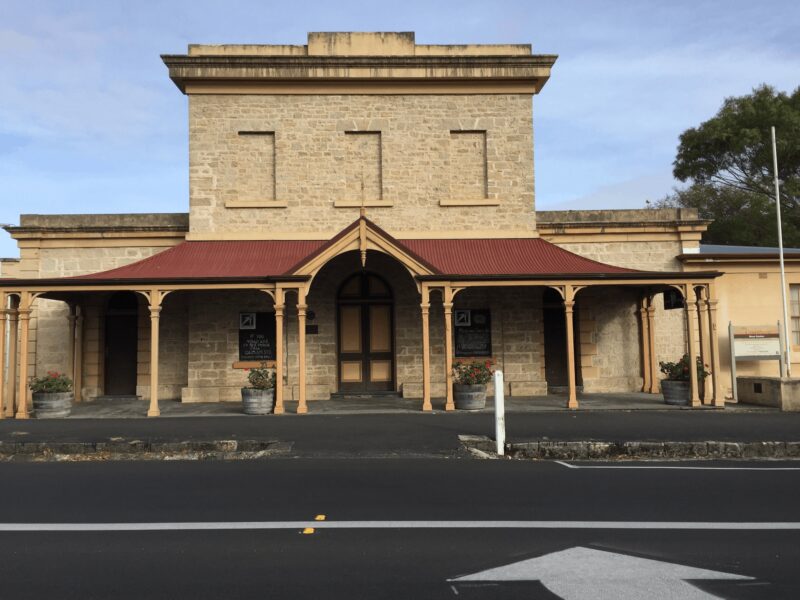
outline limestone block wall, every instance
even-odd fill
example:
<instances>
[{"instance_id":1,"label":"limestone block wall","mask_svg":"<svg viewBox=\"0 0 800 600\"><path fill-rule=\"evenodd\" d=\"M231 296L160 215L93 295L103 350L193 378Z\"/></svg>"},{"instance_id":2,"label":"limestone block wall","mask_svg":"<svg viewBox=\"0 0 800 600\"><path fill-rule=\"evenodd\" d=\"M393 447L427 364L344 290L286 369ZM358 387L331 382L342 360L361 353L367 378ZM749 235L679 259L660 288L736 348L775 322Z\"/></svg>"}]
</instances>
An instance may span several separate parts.
<instances>
[{"instance_id":1,"label":"limestone block wall","mask_svg":"<svg viewBox=\"0 0 800 600\"><path fill-rule=\"evenodd\" d=\"M456 297L453 308L489 308L491 312L491 329L494 367L503 371L506 394L514 396L545 395L547 388L544 373L545 360L544 349L544 330L542 304L543 287L517 288L507 288L473 288L462 291ZM443 367L433 389L435 395L444 395L445 389ZM444 361L443 348L437 359L437 364ZM437 332L439 338L443 340L443 330ZM489 392L493 394L494 388L490 383Z\"/></svg>"},{"instance_id":2,"label":"limestone block wall","mask_svg":"<svg viewBox=\"0 0 800 600\"><path fill-rule=\"evenodd\" d=\"M319 239L336 232L358 218L357 207L366 202L370 218L400 238L413 232L457 231L462 232L533 232L535 228L533 184L532 97L513 94L475 95L190 95L189 100L190 146L190 236L196 239L256 235L276 237L298 235ZM266 191L274 174L274 198ZM264 160L274 147L274 160Z\"/></svg>"},{"instance_id":3,"label":"limestone block wall","mask_svg":"<svg viewBox=\"0 0 800 600\"><path fill-rule=\"evenodd\" d=\"M238 361L238 329L240 312L270 312L274 310L272 299L264 292L243 290L235 291L187 292L188 316L187 379L180 396L184 402L241 401L240 388L247 384L246 370L233 368L233 363Z\"/></svg>"},{"instance_id":4,"label":"limestone block wall","mask_svg":"<svg viewBox=\"0 0 800 600\"><path fill-rule=\"evenodd\" d=\"M633 392L641 390L642 377L640 329L637 316L638 296L635 291L618 288L590 288L578 293L577 300L580 322L581 369L584 391L588 393L601 392Z\"/></svg>"},{"instance_id":5,"label":"limestone block wall","mask_svg":"<svg viewBox=\"0 0 800 600\"><path fill-rule=\"evenodd\" d=\"M183 387L187 385L188 375L189 306L193 301L192 292L171 292L162 303L159 328L159 400L180 400ZM151 388L150 384L151 328L148 306L144 298L140 296L139 309L139 330L137 356L137 395L149 400Z\"/></svg>"},{"instance_id":6,"label":"limestone block wall","mask_svg":"<svg viewBox=\"0 0 800 600\"><path fill-rule=\"evenodd\" d=\"M676 258L682 251L680 243L677 239L673 241L650 241L643 239L627 241L558 243L559 246L576 253L608 264L641 270L678 272L682 270L682 266ZM659 294L655 298L655 333L656 361L675 361L685 353L687 348L686 335L685 314L683 310L663 310L663 295ZM606 321L606 326L611 327L610 321ZM609 302L614 306L613 297ZM622 311L628 311L627 307Z\"/></svg>"},{"instance_id":7,"label":"limestone block wall","mask_svg":"<svg viewBox=\"0 0 800 600\"><path fill-rule=\"evenodd\" d=\"M72 276L114 268L145 258L163 250L166 246L115 245L110 240L107 246L76 247L67 245L53 247L23 248L21 252L22 263L28 270L19 276L46 277ZM70 349L69 338L68 308L65 302L43 299L38 299L35 303L30 326L30 358L29 371L32 376L39 375L51 370L64 372L68 370ZM83 391L84 398L91 398L103 393L103 361L104 325L103 310L108 297L104 294L94 294L83 297L84 313L84 336ZM175 372L175 354L161 352L160 363L170 377L179 377ZM144 360L143 347L146 346L146 357L149 362L149 318L146 323L146 334L140 328L139 361L141 367ZM168 332L162 343L167 345L172 344L172 334ZM174 391L170 393L165 387L166 397L175 397ZM139 314L146 315L146 308L142 308Z\"/></svg>"}]
</instances>

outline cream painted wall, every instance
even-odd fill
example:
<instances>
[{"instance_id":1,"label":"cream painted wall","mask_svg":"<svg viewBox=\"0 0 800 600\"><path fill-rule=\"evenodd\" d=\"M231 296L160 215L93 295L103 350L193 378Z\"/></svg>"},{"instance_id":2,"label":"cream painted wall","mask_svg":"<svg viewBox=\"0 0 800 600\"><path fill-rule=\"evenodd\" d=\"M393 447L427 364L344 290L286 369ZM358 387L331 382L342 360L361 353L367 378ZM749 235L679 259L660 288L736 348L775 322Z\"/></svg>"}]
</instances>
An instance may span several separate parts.
<instances>
[{"instance_id":1,"label":"cream painted wall","mask_svg":"<svg viewBox=\"0 0 800 600\"><path fill-rule=\"evenodd\" d=\"M717 261L701 262L693 260L684 265L688 271L709 270L720 270L725 274L716 280L716 295L718 299L717 322L720 352L721 383L727 401L732 398L730 344L728 325L731 320L737 326L774 325L783 320L780 287L780 273L777 259L769 259L762 261ZM746 376L756 375L779 376L779 368L776 361L737 362L737 375ZM794 284L800 285L800 261L788 261L786 265L787 297L789 293L788 286ZM800 346L792 346L792 365L793 375L800 375Z\"/></svg>"}]
</instances>

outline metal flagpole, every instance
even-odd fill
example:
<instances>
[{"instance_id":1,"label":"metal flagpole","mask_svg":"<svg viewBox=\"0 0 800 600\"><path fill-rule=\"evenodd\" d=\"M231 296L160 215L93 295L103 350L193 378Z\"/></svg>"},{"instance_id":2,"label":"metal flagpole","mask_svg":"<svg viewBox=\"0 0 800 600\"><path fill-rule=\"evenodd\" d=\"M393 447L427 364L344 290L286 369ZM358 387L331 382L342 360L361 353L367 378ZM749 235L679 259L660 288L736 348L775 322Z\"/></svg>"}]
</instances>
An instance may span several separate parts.
<instances>
[{"instance_id":1,"label":"metal flagpole","mask_svg":"<svg viewBox=\"0 0 800 600\"><path fill-rule=\"evenodd\" d=\"M784 356L785 366L785 370L787 377L791 377L791 339L789 336L788 313L786 291L786 287L782 233L781 211L777 156L775 127L771 126L771 133L775 192L778 235L782 301L783 309L783 323L785 346Z\"/></svg>"}]
</instances>

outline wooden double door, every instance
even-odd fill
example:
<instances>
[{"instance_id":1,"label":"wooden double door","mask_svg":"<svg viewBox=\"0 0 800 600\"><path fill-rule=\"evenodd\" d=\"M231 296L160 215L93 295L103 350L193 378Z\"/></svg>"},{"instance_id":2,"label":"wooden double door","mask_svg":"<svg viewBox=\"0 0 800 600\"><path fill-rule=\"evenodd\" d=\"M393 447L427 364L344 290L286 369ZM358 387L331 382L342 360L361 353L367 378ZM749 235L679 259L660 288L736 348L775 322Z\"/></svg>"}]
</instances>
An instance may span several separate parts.
<instances>
[{"instance_id":1,"label":"wooden double door","mask_svg":"<svg viewBox=\"0 0 800 600\"><path fill-rule=\"evenodd\" d=\"M385 280L373 273L366 272L355 275L346 280L339 290L337 301L338 323L338 376L340 392L366 392L394 390L394 349L393 298L390 287Z\"/></svg>"}]
</instances>

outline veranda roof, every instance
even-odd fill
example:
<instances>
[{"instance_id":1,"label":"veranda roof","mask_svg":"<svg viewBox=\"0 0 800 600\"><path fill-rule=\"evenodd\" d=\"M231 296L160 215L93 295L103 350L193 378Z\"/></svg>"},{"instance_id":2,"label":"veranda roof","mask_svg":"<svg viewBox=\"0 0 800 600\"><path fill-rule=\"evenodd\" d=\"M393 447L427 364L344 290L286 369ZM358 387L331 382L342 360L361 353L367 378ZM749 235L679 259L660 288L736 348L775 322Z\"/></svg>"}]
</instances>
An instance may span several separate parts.
<instances>
[{"instance_id":1,"label":"veranda roof","mask_svg":"<svg viewBox=\"0 0 800 600\"><path fill-rule=\"evenodd\" d=\"M109 270L72 277L30 280L27 283L93 284L229 281L265 281L306 279L296 274L297 269L365 221L368 226L429 268L431 275L421 275L420 279L467 278L603 279L652 278L678 274L641 271L602 263L576 254L540 238L466 239L395 239L367 219L363 218L350 225L330 240L263 240L185 241L145 259ZM5 282L24 283L19 278ZM693 277L702 277L704 273L692 273Z\"/></svg>"},{"instance_id":2,"label":"veranda roof","mask_svg":"<svg viewBox=\"0 0 800 600\"><path fill-rule=\"evenodd\" d=\"M327 243L323 241L267 240L249 241L186 241L143 260L110 270L68 278L72 280L111 281L141 281L208 279L270 279L293 276L292 269ZM408 250L434 268L437 275L481 276L569 274L575 275L637 273L634 270L608 265L577 255L539 238L527 239L433 239L397 240Z\"/></svg>"}]
</instances>

